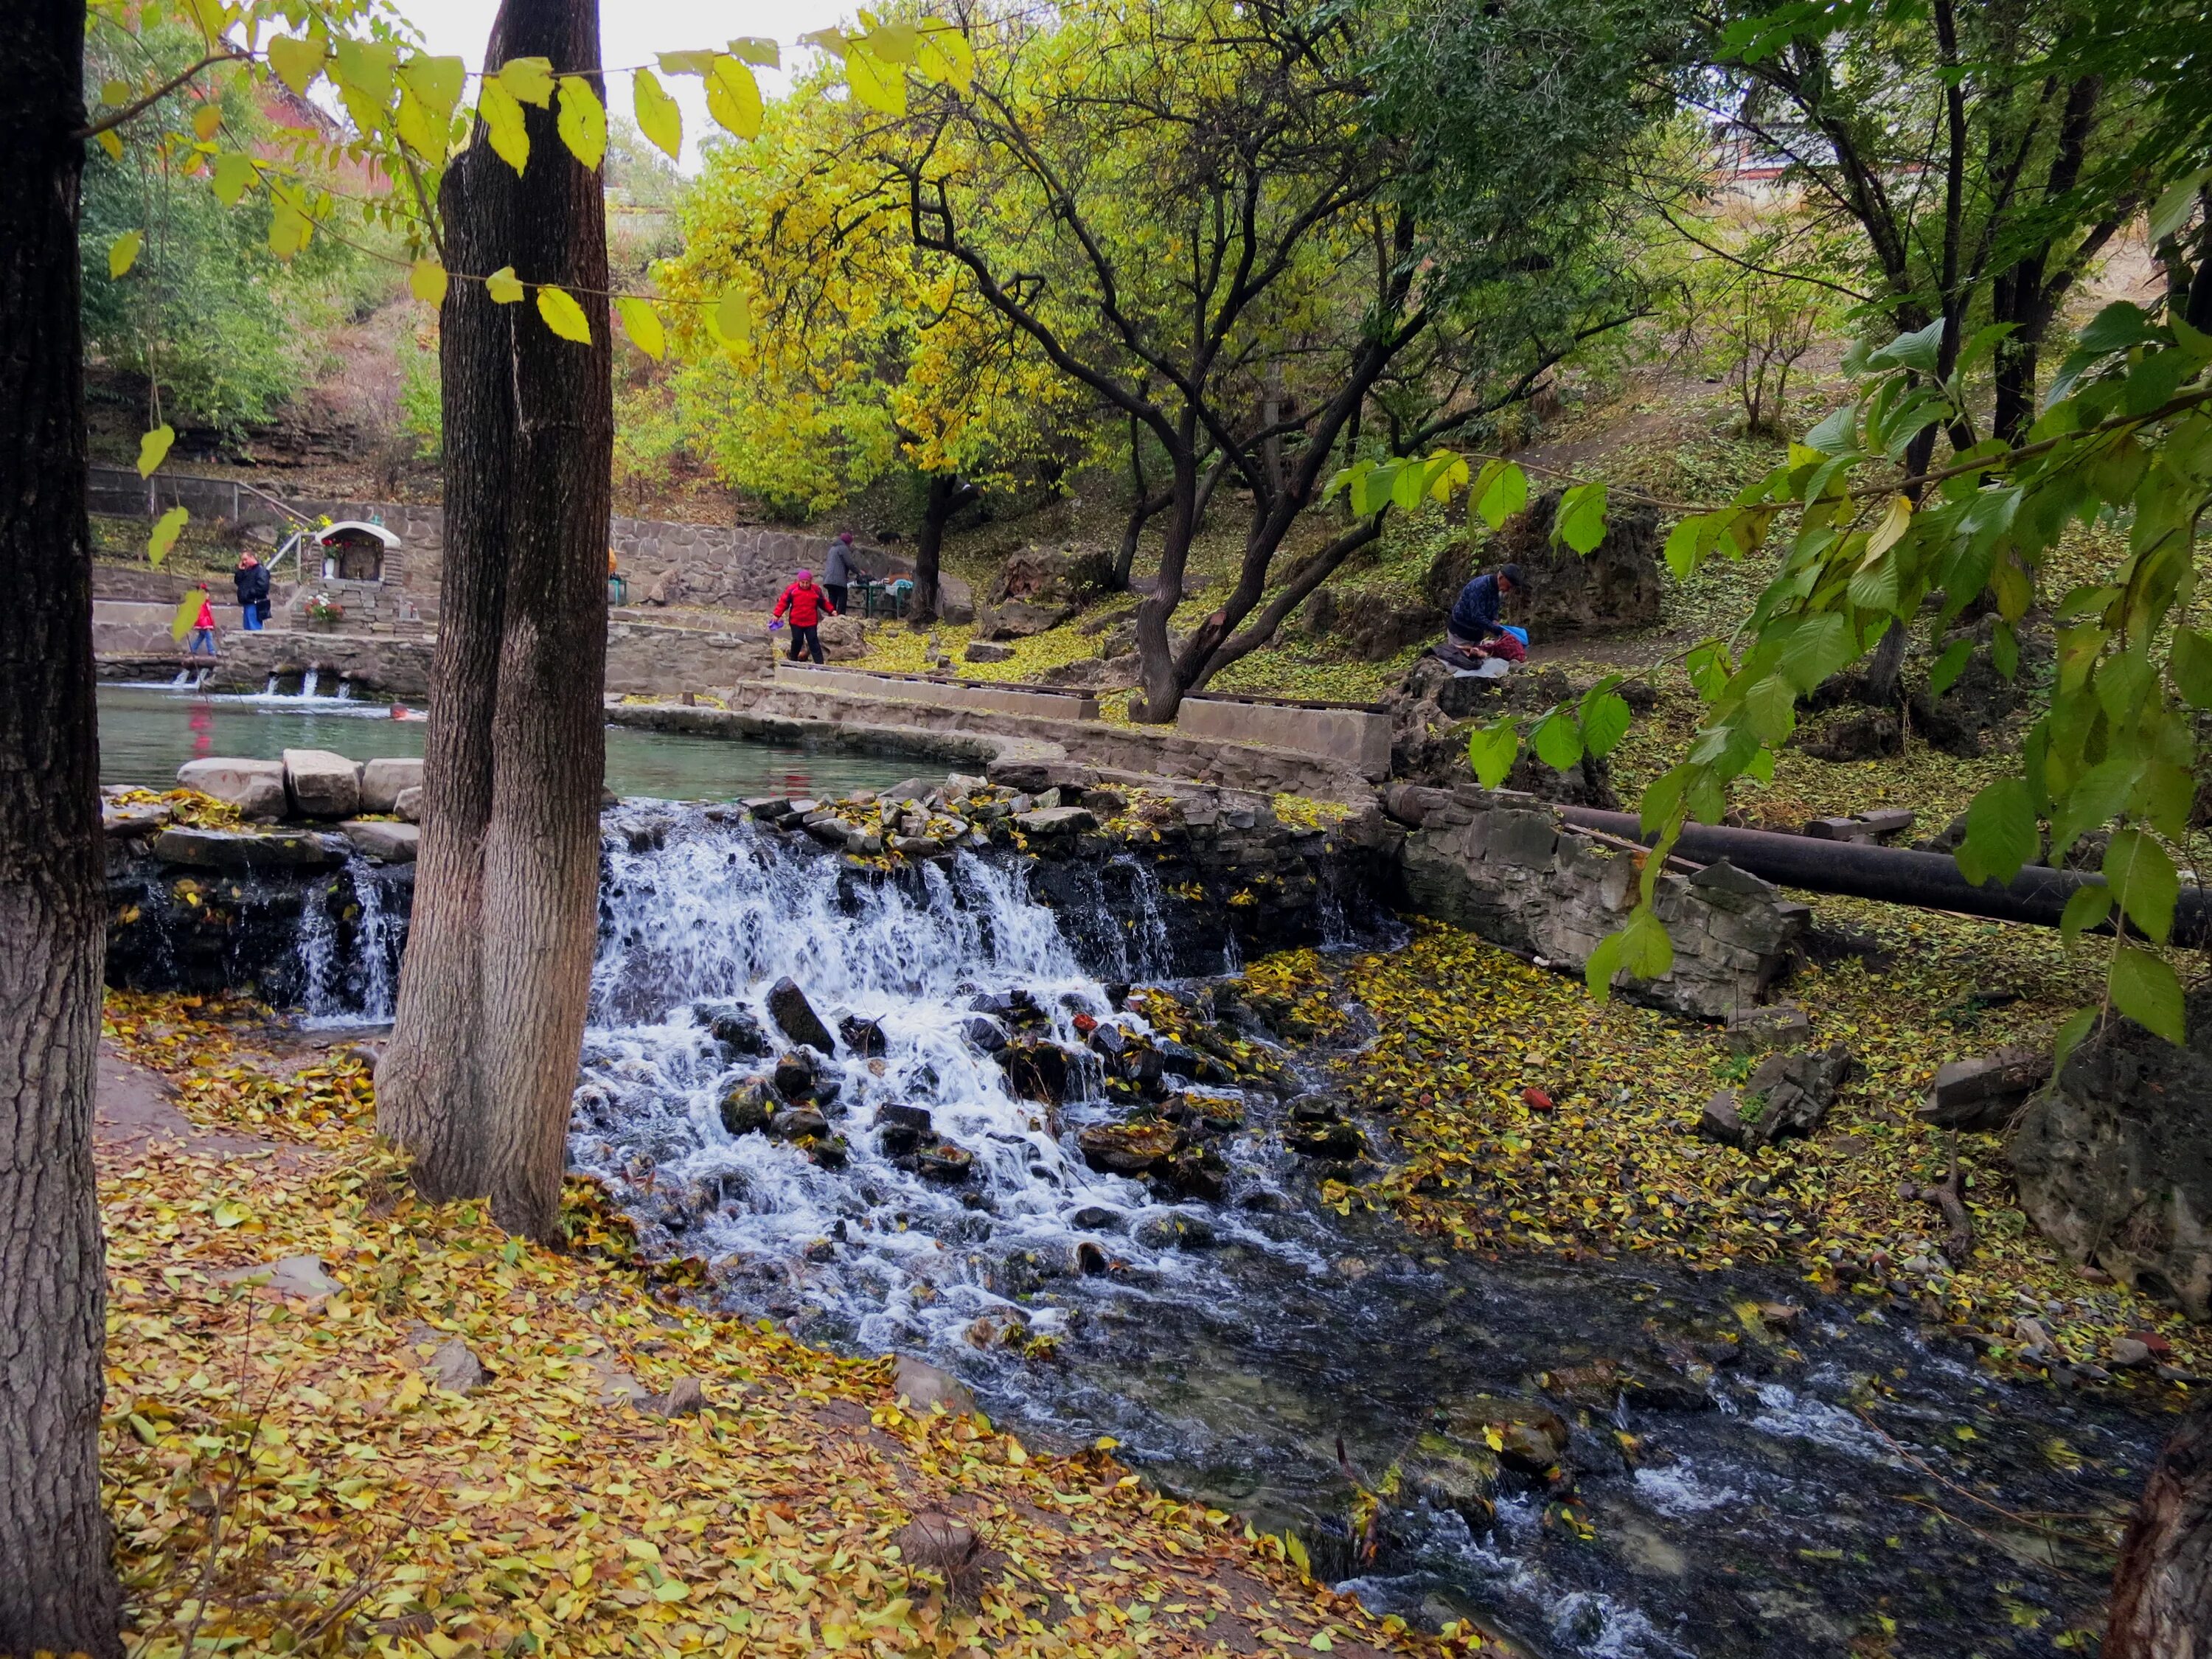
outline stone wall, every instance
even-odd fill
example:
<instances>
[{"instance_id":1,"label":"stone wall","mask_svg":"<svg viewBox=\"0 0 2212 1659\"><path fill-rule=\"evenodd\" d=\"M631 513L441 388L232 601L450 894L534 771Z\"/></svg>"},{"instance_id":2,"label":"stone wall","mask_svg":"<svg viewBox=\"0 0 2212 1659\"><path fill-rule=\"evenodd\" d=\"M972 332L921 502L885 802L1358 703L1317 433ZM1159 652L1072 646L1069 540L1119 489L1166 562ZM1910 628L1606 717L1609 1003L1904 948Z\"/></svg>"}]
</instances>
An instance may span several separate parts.
<instances>
[{"instance_id":1,"label":"stone wall","mask_svg":"<svg viewBox=\"0 0 2212 1659\"><path fill-rule=\"evenodd\" d=\"M434 642L423 638L355 635L289 630L223 632L207 689L215 691L251 693L262 692L271 676L288 682L312 669L323 677L325 692L334 692L338 680L351 681L357 693L418 704L428 701ZM140 637L144 630L96 621L94 630L100 678L111 680L167 679L185 659L163 627L149 644Z\"/></svg>"},{"instance_id":2,"label":"stone wall","mask_svg":"<svg viewBox=\"0 0 2212 1659\"><path fill-rule=\"evenodd\" d=\"M1398 784L1384 793L1385 810L1408 830L1401 861L1401 878L1413 908L1557 968L1580 972L1601 939L1624 924L1637 899L1640 866L1638 853L1567 825L1534 797L1464 786L1449 791ZM1783 898L1779 890L1723 862L1687 874L1662 873L1655 904L1674 945L1675 963L1668 974L1648 984L1620 977L1617 988L1637 1000L1705 1018L1728 1018L1761 1002L1791 966L1811 913L1807 906Z\"/></svg>"}]
</instances>

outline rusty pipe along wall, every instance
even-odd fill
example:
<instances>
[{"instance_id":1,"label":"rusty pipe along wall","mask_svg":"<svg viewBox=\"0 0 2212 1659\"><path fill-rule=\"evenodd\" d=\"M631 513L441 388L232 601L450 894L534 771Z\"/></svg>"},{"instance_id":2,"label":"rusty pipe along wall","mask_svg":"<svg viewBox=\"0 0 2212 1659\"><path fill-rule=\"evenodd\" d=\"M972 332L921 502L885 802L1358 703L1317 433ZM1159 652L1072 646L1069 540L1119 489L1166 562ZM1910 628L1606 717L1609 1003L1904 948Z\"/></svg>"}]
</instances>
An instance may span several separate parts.
<instances>
[{"instance_id":1,"label":"rusty pipe along wall","mask_svg":"<svg viewBox=\"0 0 2212 1659\"><path fill-rule=\"evenodd\" d=\"M1738 868L1784 886L2056 927L2069 898L2079 888L2102 878L2075 871L2027 865L2009 884L1968 883L1949 854L1692 823L1686 825L1674 849L1679 857L1707 865L1724 859ZM2183 887L2177 907L2172 943L2198 947L2212 941L2212 889ZM1649 845L1656 838L1644 833L1635 815L1570 805L1557 808L1563 821Z\"/></svg>"}]
</instances>

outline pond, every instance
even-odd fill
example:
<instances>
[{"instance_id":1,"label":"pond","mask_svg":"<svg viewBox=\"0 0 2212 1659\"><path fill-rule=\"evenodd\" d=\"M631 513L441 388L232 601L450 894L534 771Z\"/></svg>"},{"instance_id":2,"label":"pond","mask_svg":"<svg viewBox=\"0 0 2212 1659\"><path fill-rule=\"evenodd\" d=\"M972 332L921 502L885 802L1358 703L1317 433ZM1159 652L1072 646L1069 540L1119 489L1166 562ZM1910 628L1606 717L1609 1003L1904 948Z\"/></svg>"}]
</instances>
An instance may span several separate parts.
<instances>
[{"instance_id":1,"label":"pond","mask_svg":"<svg viewBox=\"0 0 2212 1659\"><path fill-rule=\"evenodd\" d=\"M276 759L286 747L329 749L355 760L422 755L426 722L394 719L389 705L335 696L210 695L163 685L108 684L99 687L101 783L173 788L179 765L205 757ZM606 732L606 784L621 796L677 800L726 800L757 795L832 795L887 785L915 773L943 769L913 761L774 743L649 732L610 726Z\"/></svg>"}]
</instances>

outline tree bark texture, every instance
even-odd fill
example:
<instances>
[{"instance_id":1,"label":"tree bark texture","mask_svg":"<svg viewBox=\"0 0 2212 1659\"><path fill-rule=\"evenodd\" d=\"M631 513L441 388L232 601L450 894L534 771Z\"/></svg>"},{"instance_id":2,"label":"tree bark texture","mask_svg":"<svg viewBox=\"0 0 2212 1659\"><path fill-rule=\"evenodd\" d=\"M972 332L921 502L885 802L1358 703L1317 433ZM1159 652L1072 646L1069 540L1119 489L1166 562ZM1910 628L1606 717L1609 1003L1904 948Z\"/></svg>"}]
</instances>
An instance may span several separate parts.
<instances>
[{"instance_id":1,"label":"tree bark texture","mask_svg":"<svg viewBox=\"0 0 2212 1659\"><path fill-rule=\"evenodd\" d=\"M551 111L526 110L531 156L519 176L492 152L482 129L447 175L441 202L449 269L477 276L511 264L533 298L496 305L482 282L456 276L441 313L447 550L426 757L423 842L393 1045L378 1074L379 1126L414 1154L416 1186L431 1198L488 1195L501 1227L544 1240L556 1237L566 1139L595 947L604 750L605 590L612 434L604 197L599 175L577 163L557 137ZM537 55L599 83L600 49L597 0L505 0L491 32L487 63ZM562 287L585 306L594 335L588 346L555 337L532 302L538 283Z\"/></svg>"},{"instance_id":2,"label":"tree bark texture","mask_svg":"<svg viewBox=\"0 0 2212 1659\"><path fill-rule=\"evenodd\" d=\"M105 1320L104 1248L94 1189L91 1123L101 1003L106 915L91 623L92 603L80 316L78 207L83 153L82 76L85 15L82 0L26 0L10 29L15 71L0 107L0 580L10 597L8 625L0 629L0 1654L51 1650L119 1656L119 1601L100 1491L98 1460Z\"/></svg>"},{"instance_id":3,"label":"tree bark texture","mask_svg":"<svg viewBox=\"0 0 2212 1659\"><path fill-rule=\"evenodd\" d=\"M2198 1407L2166 1444L2154 1467L2124 1540L2114 1583L2102 1659L2203 1659L2212 1651L2212 1407Z\"/></svg>"},{"instance_id":4,"label":"tree bark texture","mask_svg":"<svg viewBox=\"0 0 2212 1659\"><path fill-rule=\"evenodd\" d=\"M939 592L942 544L950 520L981 493L975 484L952 473L933 473L927 476L923 517L917 542L915 566L915 590L910 619L917 625L936 621L940 611Z\"/></svg>"}]
</instances>

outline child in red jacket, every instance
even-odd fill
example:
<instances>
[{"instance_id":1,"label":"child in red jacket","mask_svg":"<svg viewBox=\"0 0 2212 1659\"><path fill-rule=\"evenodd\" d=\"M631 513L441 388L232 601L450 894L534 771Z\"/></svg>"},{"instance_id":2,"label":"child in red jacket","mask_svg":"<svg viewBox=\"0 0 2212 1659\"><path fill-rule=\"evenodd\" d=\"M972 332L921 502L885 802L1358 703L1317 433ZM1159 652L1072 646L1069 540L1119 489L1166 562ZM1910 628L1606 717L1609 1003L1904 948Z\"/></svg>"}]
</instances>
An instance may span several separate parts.
<instances>
[{"instance_id":1,"label":"child in red jacket","mask_svg":"<svg viewBox=\"0 0 2212 1659\"><path fill-rule=\"evenodd\" d=\"M821 615L837 613L827 593L815 583L811 570L801 569L776 602L771 617L780 620L788 612L793 634L787 655L790 660L799 660L804 650L817 665L824 661L824 653L817 635Z\"/></svg>"}]
</instances>

